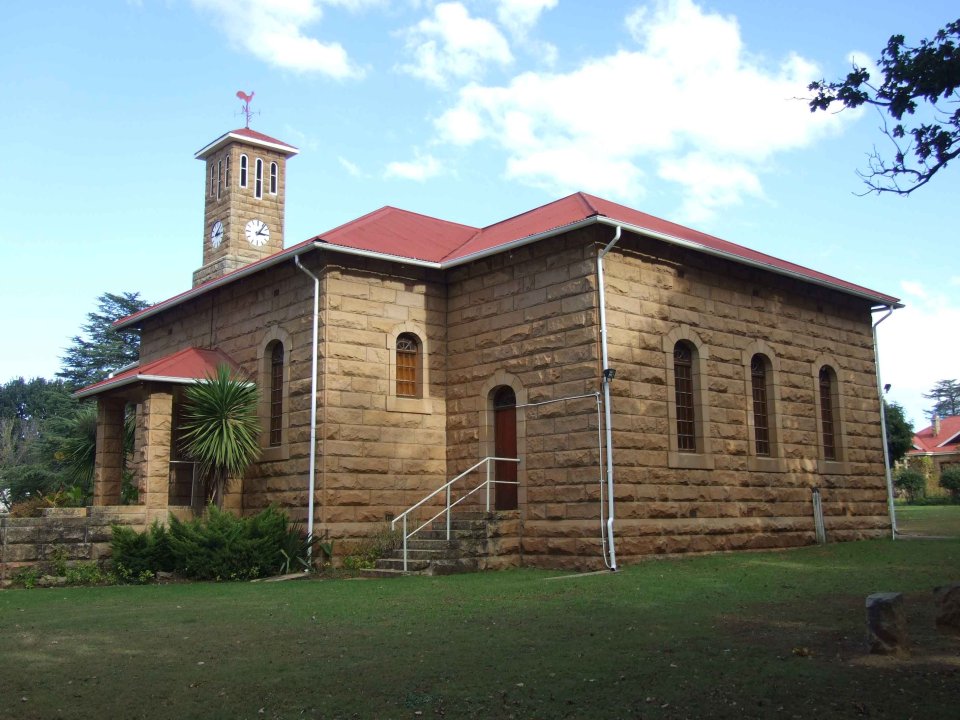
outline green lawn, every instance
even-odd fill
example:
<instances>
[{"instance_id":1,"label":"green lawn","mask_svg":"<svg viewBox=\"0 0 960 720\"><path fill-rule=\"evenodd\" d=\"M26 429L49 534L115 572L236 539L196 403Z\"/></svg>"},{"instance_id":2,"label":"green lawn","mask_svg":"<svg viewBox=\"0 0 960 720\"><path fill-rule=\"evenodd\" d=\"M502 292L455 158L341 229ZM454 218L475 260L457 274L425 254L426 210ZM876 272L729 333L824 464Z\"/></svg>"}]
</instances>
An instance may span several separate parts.
<instances>
[{"instance_id":1,"label":"green lawn","mask_svg":"<svg viewBox=\"0 0 960 720\"><path fill-rule=\"evenodd\" d=\"M960 505L939 505L917 506L902 505L896 507L897 524L899 533L907 534L960 537Z\"/></svg>"},{"instance_id":2,"label":"green lawn","mask_svg":"<svg viewBox=\"0 0 960 720\"><path fill-rule=\"evenodd\" d=\"M960 672L960 640L934 632L930 588L960 578L960 539L859 542L766 553L745 553L648 562L611 574L568 576L529 570L433 578L415 577L389 581L344 580L0 591L0 718L632 718L956 718ZM871 657L864 653L864 597L873 591L905 591L914 650L911 660Z\"/></svg>"}]
</instances>

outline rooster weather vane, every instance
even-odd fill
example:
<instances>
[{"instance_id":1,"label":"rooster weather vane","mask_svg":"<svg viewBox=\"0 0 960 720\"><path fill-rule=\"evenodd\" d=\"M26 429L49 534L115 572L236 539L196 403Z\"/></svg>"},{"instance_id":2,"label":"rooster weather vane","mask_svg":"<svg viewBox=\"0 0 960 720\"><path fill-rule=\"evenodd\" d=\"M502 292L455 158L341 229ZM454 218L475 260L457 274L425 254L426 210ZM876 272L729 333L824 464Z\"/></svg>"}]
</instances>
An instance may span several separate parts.
<instances>
[{"instance_id":1,"label":"rooster weather vane","mask_svg":"<svg viewBox=\"0 0 960 720\"><path fill-rule=\"evenodd\" d=\"M251 116L260 113L255 113L250 110L250 104L256 92L252 91L248 94L241 90L236 92L236 97L242 100L244 104L243 104L241 112L245 116L246 124L245 126L248 130Z\"/></svg>"}]
</instances>

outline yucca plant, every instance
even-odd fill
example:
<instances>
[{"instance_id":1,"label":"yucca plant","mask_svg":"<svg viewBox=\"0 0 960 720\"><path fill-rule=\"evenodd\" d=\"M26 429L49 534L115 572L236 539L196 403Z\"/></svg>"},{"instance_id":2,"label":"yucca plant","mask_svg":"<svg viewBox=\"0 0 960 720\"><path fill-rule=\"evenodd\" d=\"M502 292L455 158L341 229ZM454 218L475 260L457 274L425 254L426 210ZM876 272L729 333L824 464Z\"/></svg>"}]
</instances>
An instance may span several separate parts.
<instances>
[{"instance_id":1,"label":"yucca plant","mask_svg":"<svg viewBox=\"0 0 960 720\"><path fill-rule=\"evenodd\" d=\"M248 381L232 377L229 366L219 365L215 375L187 388L184 394L183 450L190 458L198 463L200 476L204 478L207 500L222 508L224 495L231 479L242 477L248 466L259 456L260 421L257 413L259 394L255 385Z\"/></svg>"}]
</instances>

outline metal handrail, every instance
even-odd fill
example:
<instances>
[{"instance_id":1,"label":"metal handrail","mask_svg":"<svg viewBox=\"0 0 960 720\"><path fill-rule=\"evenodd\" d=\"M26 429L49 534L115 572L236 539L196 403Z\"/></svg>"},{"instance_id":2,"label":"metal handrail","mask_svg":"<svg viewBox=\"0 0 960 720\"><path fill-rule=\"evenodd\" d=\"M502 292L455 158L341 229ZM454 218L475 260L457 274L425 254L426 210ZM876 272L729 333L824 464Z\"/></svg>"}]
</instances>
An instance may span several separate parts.
<instances>
[{"instance_id":1,"label":"metal handrail","mask_svg":"<svg viewBox=\"0 0 960 720\"><path fill-rule=\"evenodd\" d=\"M397 522L402 520L403 530L403 571L408 572L408 539L442 515L446 513L446 540L450 541L451 531L451 509L486 485L486 512L490 512L490 485L498 483L519 485L518 481L503 481L491 479L491 462L509 462L520 463L519 458L503 458L490 455L464 471L393 519L391 523L391 530L395 530ZM407 532L409 514L440 493L446 491L446 503L443 509L411 531ZM452 485L486 463L486 479L457 500L451 504L451 489Z\"/></svg>"}]
</instances>

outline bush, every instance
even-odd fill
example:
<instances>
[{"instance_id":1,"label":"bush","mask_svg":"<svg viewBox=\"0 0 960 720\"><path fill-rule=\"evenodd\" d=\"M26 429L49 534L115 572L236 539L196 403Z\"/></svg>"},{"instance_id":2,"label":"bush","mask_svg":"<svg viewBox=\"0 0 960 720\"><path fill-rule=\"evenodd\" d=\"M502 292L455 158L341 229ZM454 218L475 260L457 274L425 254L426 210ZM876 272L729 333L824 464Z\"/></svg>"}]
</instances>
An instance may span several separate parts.
<instances>
[{"instance_id":1,"label":"bush","mask_svg":"<svg viewBox=\"0 0 960 720\"><path fill-rule=\"evenodd\" d=\"M894 479L894 485L897 489L905 494L909 502L914 502L923 499L926 493L926 479L923 473L917 470L905 468L897 472Z\"/></svg>"},{"instance_id":2,"label":"bush","mask_svg":"<svg viewBox=\"0 0 960 720\"><path fill-rule=\"evenodd\" d=\"M156 523L142 534L118 525L114 527L112 544L117 575L126 582L145 582L158 571L173 571L186 578L201 580L243 580L266 576L296 566L307 567L306 554L308 545L299 527L291 526L286 515L272 506L253 517L239 518L210 505L206 517L182 522L171 515L169 530Z\"/></svg>"},{"instance_id":3,"label":"bush","mask_svg":"<svg viewBox=\"0 0 960 720\"><path fill-rule=\"evenodd\" d=\"M387 526L382 526L371 536L362 540L352 548L352 552L344 557L343 562L344 569L353 571L375 567L376 560L388 554L401 544L401 531L391 529Z\"/></svg>"},{"instance_id":4,"label":"bush","mask_svg":"<svg viewBox=\"0 0 960 720\"><path fill-rule=\"evenodd\" d=\"M960 467L950 467L943 470L940 477L939 484L945 489L949 491L955 503L960 503Z\"/></svg>"}]
</instances>

